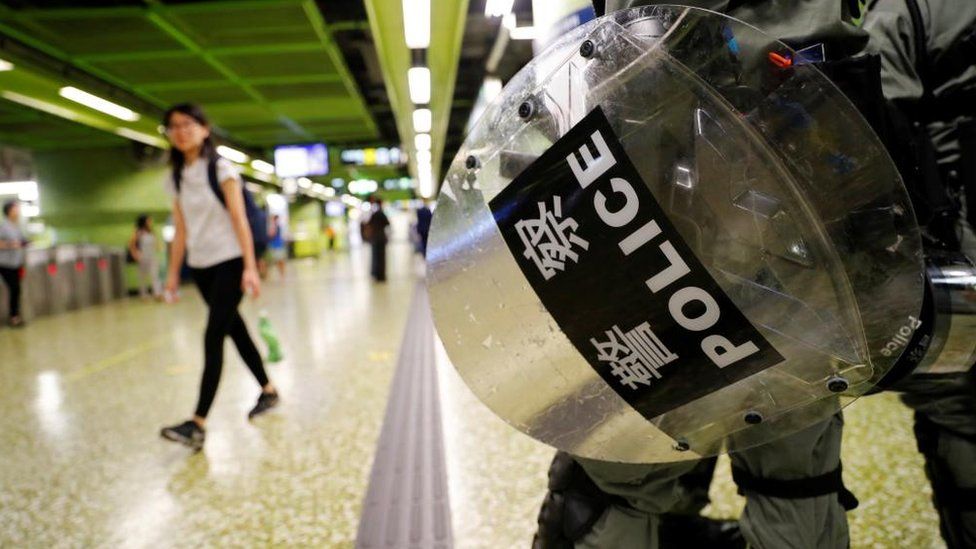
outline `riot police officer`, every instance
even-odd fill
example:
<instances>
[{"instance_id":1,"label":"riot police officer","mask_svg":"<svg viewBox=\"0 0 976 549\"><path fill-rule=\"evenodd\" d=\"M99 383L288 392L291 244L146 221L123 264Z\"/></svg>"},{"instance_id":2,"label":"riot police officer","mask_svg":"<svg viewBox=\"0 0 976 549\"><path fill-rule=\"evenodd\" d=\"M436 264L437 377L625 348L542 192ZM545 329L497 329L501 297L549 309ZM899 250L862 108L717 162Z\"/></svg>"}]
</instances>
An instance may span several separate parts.
<instances>
[{"instance_id":1,"label":"riot police officer","mask_svg":"<svg viewBox=\"0 0 976 549\"><path fill-rule=\"evenodd\" d=\"M907 181L930 247L951 249L959 244L951 229L956 218L946 189L927 187L920 177L925 160L922 148L903 131L897 114L884 109L877 58L868 55L869 34L861 25L864 15L858 2L827 0L797 4L793 12L783 12L780 5L762 1L708 0L686 3L726 13L754 25L799 50L813 47L824 55L819 64L858 107L889 147ZM662 518L679 509L697 511L703 504L688 504L697 498L682 479L702 464L628 465L577 459L559 453L550 472L550 492L540 514L540 528L535 547L656 547L660 544L678 546L695 542L686 538L675 541L673 531ZM783 439L732 455L734 480L748 500L741 521L743 536L754 547L845 547L850 545L845 512L857 503L841 482L840 451L842 420L839 415ZM964 392L957 384L931 386L931 381L916 377L912 394L905 398L919 409L931 408L939 391ZM698 531L698 540L717 546L742 546L726 525L711 525ZM595 2L598 13L654 3L642 0ZM934 413L920 413L920 425L931 426ZM965 455L971 465L976 454Z\"/></svg>"},{"instance_id":2,"label":"riot police officer","mask_svg":"<svg viewBox=\"0 0 976 549\"><path fill-rule=\"evenodd\" d=\"M869 6L864 27L872 33L872 45L881 55L884 92L906 115L912 128L933 144L937 169L926 171L926 188L945 188L952 200L951 219L965 229L961 244L950 238L947 253L958 253L961 246L970 258L974 249L971 228L976 220L976 70L976 3L965 0L874 0ZM900 391L904 402L915 410L915 432L919 451L924 455L926 472L933 489L933 500L940 519L941 534L950 548L976 547L976 387L971 369L972 356L952 367L912 375L895 383L893 389ZM956 215L963 205L965 216Z\"/></svg>"}]
</instances>

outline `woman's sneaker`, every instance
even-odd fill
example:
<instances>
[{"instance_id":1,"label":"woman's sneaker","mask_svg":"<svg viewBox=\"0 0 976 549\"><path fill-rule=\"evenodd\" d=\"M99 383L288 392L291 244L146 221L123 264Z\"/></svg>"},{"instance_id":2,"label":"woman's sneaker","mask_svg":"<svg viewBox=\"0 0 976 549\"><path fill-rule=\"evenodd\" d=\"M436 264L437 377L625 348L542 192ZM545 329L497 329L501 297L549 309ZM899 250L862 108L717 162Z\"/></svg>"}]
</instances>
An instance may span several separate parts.
<instances>
[{"instance_id":1,"label":"woman's sneaker","mask_svg":"<svg viewBox=\"0 0 976 549\"><path fill-rule=\"evenodd\" d=\"M165 439L181 443L195 450L199 450L203 448L205 437L205 431L201 428L193 420L189 420L181 424L169 427L163 428L160 434Z\"/></svg>"},{"instance_id":2,"label":"woman's sneaker","mask_svg":"<svg viewBox=\"0 0 976 549\"><path fill-rule=\"evenodd\" d=\"M279 399L277 392L273 393L266 393L262 392L256 404L248 414L248 419L252 419L261 414L278 405Z\"/></svg>"}]
</instances>

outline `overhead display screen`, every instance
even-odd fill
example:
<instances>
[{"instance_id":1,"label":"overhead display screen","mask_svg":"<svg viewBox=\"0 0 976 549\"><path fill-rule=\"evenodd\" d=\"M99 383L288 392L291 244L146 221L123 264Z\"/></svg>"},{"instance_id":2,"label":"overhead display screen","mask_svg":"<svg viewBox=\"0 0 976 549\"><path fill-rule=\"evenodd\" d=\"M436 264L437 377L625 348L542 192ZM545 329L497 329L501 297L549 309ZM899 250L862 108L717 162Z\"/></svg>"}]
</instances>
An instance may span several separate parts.
<instances>
[{"instance_id":1,"label":"overhead display screen","mask_svg":"<svg viewBox=\"0 0 976 549\"><path fill-rule=\"evenodd\" d=\"M329 166L328 149L325 143L315 143L311 144L278 146L274 152L276 174L280 177L288 178L310 176L321 176L329 173Z\"/></svg>"}]
</instances>

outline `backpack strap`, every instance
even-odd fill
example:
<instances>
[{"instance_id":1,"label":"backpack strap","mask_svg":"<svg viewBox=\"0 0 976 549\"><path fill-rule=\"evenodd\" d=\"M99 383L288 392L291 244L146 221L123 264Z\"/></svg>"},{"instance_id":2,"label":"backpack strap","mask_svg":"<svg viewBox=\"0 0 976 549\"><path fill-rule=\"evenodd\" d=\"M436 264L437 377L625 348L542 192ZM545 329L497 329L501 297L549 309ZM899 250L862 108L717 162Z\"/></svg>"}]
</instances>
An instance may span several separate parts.
<instances>
[{"instance_id":1,"label":"backpack strap","mask_svg":"<svg viewBox=\"0 0 976 549\"><path fill-rule=\"evenodd\" d=\"M177 194L179 194L181 185L182 174L182 170L174 167L172 174L172 178L174 183L175 189Z\"/></svg>"},{"instance_id":2,"label":"backpack strap","mask_svg":"<svg viewBox=\"0 0 976 549\"><path fill-rule=\"evenodd\" d=\"M217 167L217 158L215 154L208 161L207 168L208 180L212 190L222 205L226 208L226 200L218 178Z\"/></svg>"},{"instance_id":3,"label":"backpack strap","mask_svg":"<svg viewBox=\"0 0 976 549\"><path fill-rule=\"evenodd\" d=\"M208 158L207 169L208 182L212 190L222 205L226 206L225 196L218 180L217 157ZM172 175L176 192L179 193L181 189L182 169L178 169L174 168Z\"/></svg>"}]
</instances>

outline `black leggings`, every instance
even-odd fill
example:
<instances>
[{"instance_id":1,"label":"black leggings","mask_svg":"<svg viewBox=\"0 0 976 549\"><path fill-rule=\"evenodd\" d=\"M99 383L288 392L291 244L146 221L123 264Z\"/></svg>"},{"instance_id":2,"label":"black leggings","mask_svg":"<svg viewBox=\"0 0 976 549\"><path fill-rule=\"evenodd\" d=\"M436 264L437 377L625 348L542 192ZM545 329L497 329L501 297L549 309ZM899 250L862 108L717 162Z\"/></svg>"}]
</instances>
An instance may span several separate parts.
<instances>
[{"instance_id":1,"label":"black leggings","mask_svg":"<svg viewBox=\"0 0 976 549\"><path fill-rule=\"evenodd\" d=\"M243 259L235 258L205 269L192 269L193 278L209 307L208 320L204 338L205 354L205 362L198 403L195 414L203 419L207 416L215 396L222 372L224 338L229 335L237 348L240 355L262 388L269 383L260 354L249 334L245 324L238 312L237 308L243 296L241 285L243 270Z\"/></svg>"},{"instance_id":2,"label":"black leggings","mask_svg":"<svg viewBox=\"0 0 976 549\"><path fill-rule=\"evenodd\" d=\"M0 267L0 274L7 286L9 295L9 317L12 319L20 315L20 302L21 286L19 268L14 268Z\"/></svg>"}]
</instances>

